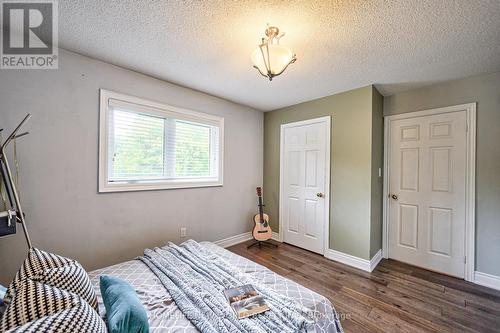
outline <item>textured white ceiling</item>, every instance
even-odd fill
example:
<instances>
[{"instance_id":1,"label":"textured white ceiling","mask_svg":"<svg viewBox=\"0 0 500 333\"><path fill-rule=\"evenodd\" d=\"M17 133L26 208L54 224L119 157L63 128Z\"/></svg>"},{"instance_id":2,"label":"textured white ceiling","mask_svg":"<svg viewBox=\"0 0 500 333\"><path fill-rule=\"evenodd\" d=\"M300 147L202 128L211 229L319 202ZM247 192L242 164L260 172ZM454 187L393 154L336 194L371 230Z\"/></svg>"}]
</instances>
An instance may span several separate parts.
<instances>
[{"instance_id":1,"label":"textured white ceiling","mask_svg":"<svg viewBox=\"0 0 500 333\"><path fill-rule=\"evenodd\" d=\"M263 110L270 110L325 96L374 83L384 95L440 81L500 70L500 0L433 0L367 1L363 0L327 1L249 1L215 0L211 1L82 0L78 1L59 1L59 39L60 47ZM280 42L290 47L297 55L298 60L288 68L284 74L269 82L252 67L249 56L263 35L267 23L277 26L287 34Z\"/></svg>"}]
</instances>

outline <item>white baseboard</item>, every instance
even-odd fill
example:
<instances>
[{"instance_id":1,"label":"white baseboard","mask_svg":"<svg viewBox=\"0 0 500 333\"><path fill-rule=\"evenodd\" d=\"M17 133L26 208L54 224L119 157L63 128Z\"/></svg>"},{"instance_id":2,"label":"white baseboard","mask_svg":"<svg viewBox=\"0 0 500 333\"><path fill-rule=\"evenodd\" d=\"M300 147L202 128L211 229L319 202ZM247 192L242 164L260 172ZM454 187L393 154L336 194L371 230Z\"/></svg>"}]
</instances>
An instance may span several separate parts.
<instances>
[{"instance_id":1,"label":"white baseboard","mask_svg":"<svg viewBox=\"0 0 500 333\"><path fill-rule=\"evenodd\" d=\"M338 251L333 250L329 248L325 253L325 257L331 260L337 261L344 264L369 272L373 271L373 270L378 264L382 258L382 252L380 249L371 260L364 259L357 257Z\"/></svg>"},{"instance_id":2,"label":"white baseboard","mask_svg":"<svg viewBox=\"0 0 500 333\"><path fill-rule=\"evenodd\" d=\"M383 258L382 254L382 250L380 249L373 257L370 261L370 272L373 271L382 259Z\"/></svg>"},{"instance_id":3,"label":"white baseboard","mask_svg":"<svg viewBox=\"0 0 500 333\"><path fill-rule=\"evenodd\" d=\"M221 247L226 248L243 242L252 239L253 237L251 232L246 232L241 234L233 236L213 242L215 244Z\"/></svg>"},{"instance_id":4,"label":"white baseboard","mask_svg":"<svg viewBox=\"0 0 500 333\"><path fill-rule=\"evenodd\" d=\"M270 238L276 241L281 242L282 242L280 238L280 234L275 232L272 232L272 237Z\"/></svg>"},{"instance_id":5,"label":"white baseboard","mask_svg":"<svg viewBox=\"0 0 500 333\"><path fill-rule=\"evenodd\" d=\"M477 271L475 271L474 274L474 283L491 288L495 289L500 290L500 276L497 276Z\"/></svg>"}]
</instances>

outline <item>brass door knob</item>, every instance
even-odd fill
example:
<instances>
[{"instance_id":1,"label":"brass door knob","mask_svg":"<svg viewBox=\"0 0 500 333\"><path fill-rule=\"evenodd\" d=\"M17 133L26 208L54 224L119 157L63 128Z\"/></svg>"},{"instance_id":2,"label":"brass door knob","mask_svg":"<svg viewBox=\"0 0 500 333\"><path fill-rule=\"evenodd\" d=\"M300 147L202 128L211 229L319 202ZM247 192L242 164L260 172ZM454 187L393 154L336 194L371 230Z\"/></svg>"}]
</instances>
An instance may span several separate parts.
<instances>
[{"instance_id":1,"label":"brass door knob","mask_svg":"<svg viewBox=\"0 0 500 333\"><path fill-rule=\"evenodd\" d=\"M398 200L398 196L396 194L392 194L391 197L393 200L397 201Z\"/></svg>"},{"instance_id":2,"label":"brass door knob","mask_svg":"<svg viewBox=\"0 0 500 333\"><path fill-rule=\"evenodd\" d=\"M324 197L324 194L320 192L316 194L317 197L322 198Z\"/></svg>"}]
</instances>

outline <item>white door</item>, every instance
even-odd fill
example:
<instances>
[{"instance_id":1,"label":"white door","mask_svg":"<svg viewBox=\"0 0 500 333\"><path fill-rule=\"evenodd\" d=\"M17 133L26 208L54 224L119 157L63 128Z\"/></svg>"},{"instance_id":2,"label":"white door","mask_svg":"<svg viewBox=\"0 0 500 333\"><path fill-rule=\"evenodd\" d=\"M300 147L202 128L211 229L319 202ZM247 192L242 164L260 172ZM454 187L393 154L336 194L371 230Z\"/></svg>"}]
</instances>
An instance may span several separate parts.
<instances>
[{"instance_id":1,"label":"white door","mask_svg":"<svg viewBox=\"0 0 500 333\"><path fill-rule=\"evenodd\" d=\"M330 117L325 117L306 121L282 125L281 130L281 190L280 194L283 241L311 251L323 254L324 250L325 234L329 219L328 214L329 197L328 190L330 149Z\"/></svg>"},{"instance_id":2,"label":"white door","mask_svg":"<svg viewBox=\"0 0 500 333\"><path fill-rule=\"evenodd\" d=\"M389 257L421 267L463 278L465 267L465 235L466 217L465 213L466 169L466 118L466 111L460 111L391 121L390 131L389 184Z\"/></svg>"}]
</instances>

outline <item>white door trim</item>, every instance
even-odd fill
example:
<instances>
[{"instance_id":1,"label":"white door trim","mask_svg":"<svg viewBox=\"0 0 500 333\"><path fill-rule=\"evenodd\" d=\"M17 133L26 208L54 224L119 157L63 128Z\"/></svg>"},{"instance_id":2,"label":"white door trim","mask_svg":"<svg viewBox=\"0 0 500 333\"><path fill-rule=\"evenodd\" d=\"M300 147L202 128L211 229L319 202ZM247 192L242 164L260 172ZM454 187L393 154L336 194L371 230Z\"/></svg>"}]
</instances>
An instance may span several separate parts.
<instances>
[{"instance_id":1,"label":"white door trim","mask_svg":"<svg viewBox=\"0 0 500 333\"><path fill-rule=\"evenodd\" d=\"M466 143L466 188L465 199L466 203L465 252L466 255L464 276L466 281L474 282L475 256L475 179L476 147L476 103L465 104L406 113L388 116L384 116L384 171L383 194L383 257L388 259L389 255L388 240L389 236L388 219L388 207L389 201L388 194L390 169L389 171L390 151L390 135L391 121L453 112L466 111L467 124Z\"/></svg>"},{"instance_id":2,"label":"white door trim","mask_svg":"<svg viewBox=\"0 0 500 333\"><path fill-rule=\"evenodd\" d=\"M315 124L313 123L326 122L326 131L327 131L325 167L326 168L325 177L325 211L325 224L323 229L324 235L324 240L323 255L327 254L329 247L329 236L330 212L329 214L330 206L330 158L331 152L330 148L331 144L331 116L322 117L295 122L283 124L280 127L280 174L279 183L280 181L279 190L279 237L278 241L283 242L283 232L282 196L284 184L283 185L284 163L284 129L297 126Z\"/></svg>"}]
</instances>

